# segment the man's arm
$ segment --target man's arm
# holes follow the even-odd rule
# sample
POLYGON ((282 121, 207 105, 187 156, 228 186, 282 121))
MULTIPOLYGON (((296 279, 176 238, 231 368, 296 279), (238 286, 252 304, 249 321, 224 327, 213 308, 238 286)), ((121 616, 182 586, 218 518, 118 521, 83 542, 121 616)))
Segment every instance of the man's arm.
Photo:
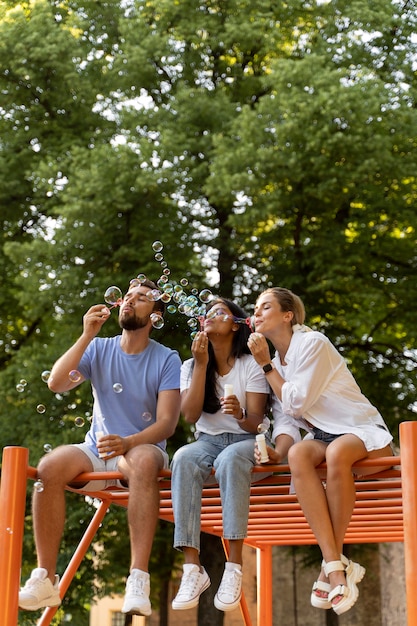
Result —
POLYGON ((118 455, 124 455, 131 449, 136 446, 146 444, 156 444, 167 439, 174 434, 180 415, 180 394, 179 389, 173 389, 160 392, 158 398, 156 422, 152 424, 140 432, 124 437, 113 434, 105 435, 98 444, 98 448, 99 452, 106 453, 109 459, 118 455))
POLYGON ((109 309, 104 305, 95 305, 87 311, 83 318, 83 333, 68 351, 65 352, 56 362, 51 370, 51 374, 48 380, 48 386, 51 391, 61 393, 75 388, 85 380, 82 376, 77 380, 71 380, 69 373, 78 368, 80 361, 86 349, 92 340, 97 334, 105 322, 109 317, 110 313, 109 309))

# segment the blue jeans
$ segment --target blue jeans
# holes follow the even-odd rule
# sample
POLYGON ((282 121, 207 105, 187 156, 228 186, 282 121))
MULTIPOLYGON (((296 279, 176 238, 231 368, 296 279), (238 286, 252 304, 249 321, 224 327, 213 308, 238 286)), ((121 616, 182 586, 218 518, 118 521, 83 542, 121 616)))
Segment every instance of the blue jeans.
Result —
MULTIPOLYGON (((252 468, 254 464, 254 449, 255 435, 227 433, 212 435, 201 433, 197 441, 177 449, 172 461, 172 501, 175 521, 174 548, 191 547, 200 550, 201 505, 203 485, 209 478, 214 467, 216 480, 219 484, 222 503, 223 527, 223 536, 227 539, 245 539, 247 532, 250 490, 252 479, 252 468)), ((260 480, 264 476, 256 473, 256 480, 260 480)))

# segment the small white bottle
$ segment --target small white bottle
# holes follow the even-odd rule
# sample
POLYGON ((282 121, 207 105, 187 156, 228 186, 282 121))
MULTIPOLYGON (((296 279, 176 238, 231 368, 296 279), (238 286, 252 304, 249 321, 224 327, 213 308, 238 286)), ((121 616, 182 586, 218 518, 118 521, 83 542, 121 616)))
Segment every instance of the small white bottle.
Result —
POLYGON ((269 459, 266 442, 265 435, 266 434, 262 433, 256 435, 256 439, 257 445, 261 454, 261 462, 264 463, 268 461, 269 459))
POLYGON ((226 397, 232 395, 233 395, 233 385, 231 384, 225 384, 224 387, 224 397, 226 397))
MULTIPOLYGON (((104 431, 98 430, 100 431, 96 431, 96 441, 98 442, 104 435, 105 434, 104 431)), ((99 453, 99 458, 103 458, 107 456, 107 454, 105 453, 99 453)))

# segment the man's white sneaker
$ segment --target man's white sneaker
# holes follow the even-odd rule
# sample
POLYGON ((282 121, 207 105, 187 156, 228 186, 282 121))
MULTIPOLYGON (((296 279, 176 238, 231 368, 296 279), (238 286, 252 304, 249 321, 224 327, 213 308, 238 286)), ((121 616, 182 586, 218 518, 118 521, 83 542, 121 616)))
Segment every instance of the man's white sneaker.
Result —
POLYGON ((126 613, 146 616, 150 616, 152 612, 151 605, 149 598, 150 590, 150 578, 149 573, 133 568, 126 582, 126 589, 122 613, 126 613))
POLYGON ((43 568, 35 568, 31 573, 31 575, 19 592, 19 600, 18 604, 21 609, 34 611, 42 608, 59 606, 61 602, 58 586, 59 582, 59 576, 55 575, 54 585, 47 576, 47 570, 43 568))
POLYGON ((242 585, 242 571, 235 565, 237 564, 227 562, 225 566, 225 570, 218 590, 214 599, 214 604, 216 608, 222 611, 229 611, 235 609, 240 604, 242 585))
POLYGON ((179 590, 176 596, 172 602, 172 608, 176 610, 182 610, 192 608, 198 605, 200 595, 210 586, 211 582, 207 573, 203 567, 201 572, 200 566, 193 564, 183 564, 183 574, 179 590))

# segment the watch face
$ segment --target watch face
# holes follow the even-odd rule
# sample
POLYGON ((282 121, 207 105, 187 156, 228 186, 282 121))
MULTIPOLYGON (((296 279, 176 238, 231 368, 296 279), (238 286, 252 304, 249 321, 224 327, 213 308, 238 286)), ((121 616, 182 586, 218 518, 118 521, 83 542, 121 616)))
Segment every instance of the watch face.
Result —
POLYGON ((263 367, 263 371, 266 373, 270 372, 273 368, 272 364, 270 363, 264 366, 263 367))

